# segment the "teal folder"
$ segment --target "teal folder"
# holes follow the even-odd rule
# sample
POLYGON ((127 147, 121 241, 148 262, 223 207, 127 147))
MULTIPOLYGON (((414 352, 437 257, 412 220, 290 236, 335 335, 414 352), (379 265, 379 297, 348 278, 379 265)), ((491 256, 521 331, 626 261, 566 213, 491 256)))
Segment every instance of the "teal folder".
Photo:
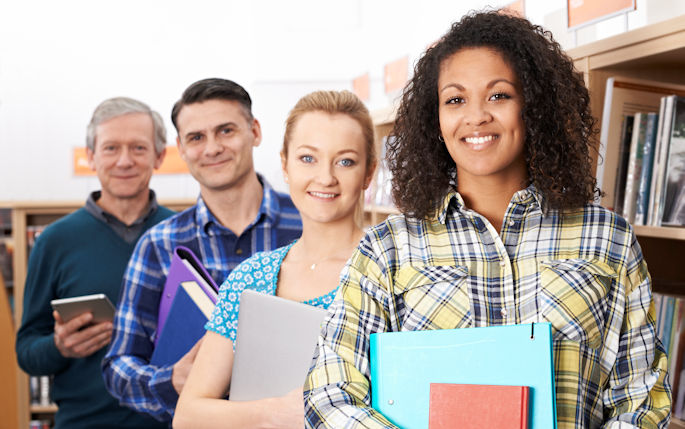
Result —
POLYGON ((556 403, 555 398, 551 324, 547 323, 456 329, 378 333, 370 335, 370 367, 372 406, 396 425, 404 429, 428 429, 429 419, 430 383, 448 383, 529 386, 529 429, 556 429, 556 403))

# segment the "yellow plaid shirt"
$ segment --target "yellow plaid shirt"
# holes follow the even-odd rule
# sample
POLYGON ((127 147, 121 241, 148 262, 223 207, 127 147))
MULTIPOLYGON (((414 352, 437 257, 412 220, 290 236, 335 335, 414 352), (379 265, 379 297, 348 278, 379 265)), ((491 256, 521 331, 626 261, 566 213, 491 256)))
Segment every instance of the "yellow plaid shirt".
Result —
POLYGON ((377 332, 457 328, 541 322, 552 323, 558 428, 666 428, 670 418, 671 396, 666 374, 667 358, 656 336, 650 277, 632 228, 624 220, 596 204, 563 213, 541 210, 540 197, 532 186, 516 193, 510 202, 499 234, 484 217, 466 208, 459 193, 448 193, 435 219, 419 220, 396 215, 368 232, 342 273, 342 285, 324 323, 312 367, 305 386, 306 427, 349 428, 395 428, 384 416, 371 408, 369 373, 369 335, 377 332))

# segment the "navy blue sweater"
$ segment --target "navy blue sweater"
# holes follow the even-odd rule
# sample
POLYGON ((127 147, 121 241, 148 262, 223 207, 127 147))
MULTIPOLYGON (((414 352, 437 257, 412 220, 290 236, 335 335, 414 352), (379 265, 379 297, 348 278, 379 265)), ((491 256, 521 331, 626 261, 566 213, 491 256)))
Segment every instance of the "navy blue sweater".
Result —
MULTIPOLYGON (((99 293, 105 293, 114 304, 118 303, 123 274, 136 243, 128 243, 115 233, 113 229, 82 208, 47 227, 37 240, 30 254, 25 288, 22 324, 17 336, 16 349, 19 366, 31 375, 54 375, 53 397, 59 408, 55 418, 55 428, 161 428, 167 425, 119 405, 105 389, 100 366, 106 351, 106 347, 85 358, 64 358, 55 346, 53 337, 54 325, 50 303, 52 299, 99 293)), ((174 213, 161 205, 147 220, 143 232, 174 213)))

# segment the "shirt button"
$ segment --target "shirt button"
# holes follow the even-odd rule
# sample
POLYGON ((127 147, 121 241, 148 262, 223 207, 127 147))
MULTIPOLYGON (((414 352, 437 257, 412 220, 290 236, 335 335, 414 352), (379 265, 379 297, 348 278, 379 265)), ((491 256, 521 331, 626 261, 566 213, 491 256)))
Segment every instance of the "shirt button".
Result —
POLYGON ((506 267, 506 263, 505 261, 501 261, 500 263, 500 267, 502 267, 502 268, 506 267))
POLYGON ((500 313, 503 318, 506 317, 508 312, 507 311, 505 308, 502 308, 500 311, 500 313))
POLYGON ((236 250, 236 254, 238 255, 242 255, 243 251, 243 250, 239 248, 236 250))
POLYGON ((509 226, 513 226, 515 225, 515 221, 513 220, 509 220, 508 223, 509 226))

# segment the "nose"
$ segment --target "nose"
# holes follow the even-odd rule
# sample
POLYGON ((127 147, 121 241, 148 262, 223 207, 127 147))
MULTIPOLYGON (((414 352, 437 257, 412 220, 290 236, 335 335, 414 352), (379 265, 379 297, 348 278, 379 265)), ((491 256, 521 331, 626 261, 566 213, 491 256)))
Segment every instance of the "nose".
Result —
POLYGON ((122 168, 127 168, 133 166, 134 164, 133 156, 130 151, 128 147, 123 147, 122 151, 121 151, 116 163, 117 167, 122 168))
POLYGON ((209 157, 213 157, 218 155, 222 153, 225 149, 223 145, 215 138, 210 135, 207 139, 207 143, 204 148, 204 154, 209 157))
POLYGON ((472 101, 466 105, 466 120, 467 124, 472 125, 482 125, 492 120, 492 116, 489 111, 487 103, 480 101, 472 101))
POLYGON ((317 171, 317 175, 316 178, 318 183, 324 186, 332 186, 337 184, 337 179, 335 175, 334 167, 331 165, 322 163, 320 167, 317 171))

